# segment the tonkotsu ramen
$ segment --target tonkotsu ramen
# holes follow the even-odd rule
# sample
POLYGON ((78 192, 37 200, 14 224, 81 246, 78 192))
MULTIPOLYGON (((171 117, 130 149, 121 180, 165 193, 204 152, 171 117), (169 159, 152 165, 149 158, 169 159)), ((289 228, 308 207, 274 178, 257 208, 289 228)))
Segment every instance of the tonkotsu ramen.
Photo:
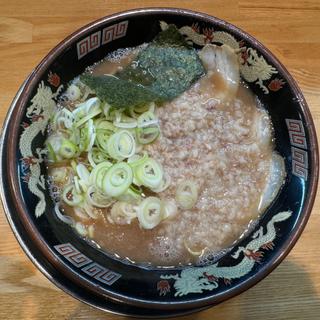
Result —
POLYGON ((110 254, 137 263, 146 263, 157 266, 172 266, 196 263, 231 246, 244 234, 251 222, 256 220, 270 204, 278 193, 285 178, 284 160, 274 150, 272 123, 270 117, 257 98, 240 79, 238 54, 226 45, 220 46, 209 44, 198 50, 191 48, 174 25, 170 25, 155 37, 152 42, 133 48, 120 49, 110 54, 102 61, 88 68, 83 74, 71 81, 59 102, 50 122, 46 144, 48 152, 48 179, 52 189, 59 190, 53 194, 56 204, 55 211, 58 218, 72 227, 79 234, 110 254))

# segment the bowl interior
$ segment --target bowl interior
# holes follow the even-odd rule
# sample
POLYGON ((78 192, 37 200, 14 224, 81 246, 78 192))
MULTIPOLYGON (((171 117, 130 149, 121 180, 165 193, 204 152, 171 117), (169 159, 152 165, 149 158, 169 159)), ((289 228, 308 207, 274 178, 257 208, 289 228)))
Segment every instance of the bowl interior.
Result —
POLYGON ((317 174, 317 155, 315 138, 310 115, 301 92, 283 66, 257 41, 233 26, 212 17, 181 10, 155 10, 150 9, 121 14, 100 20, 78 31, 53 50, 37 68, 26 84, 27 89, 18 103, 20 107, 6 133, 8 139, 10 130, 17 130, 17 139, 9 143, 8 152, 14 152, 15 163, 3 163, 4 178, 15 190, 15 201, 22 202, 17 211, 27 230, 31 231, 35 241, 54 266, 73 281, 94 292, 139 305, 155 304, 160 308, 182 308, 202 305, 208 301, 217 302, 244 290, 267 274, 293 246, 307 219, 315 189, 315 181, 317 174), (54 206, 43 178, 46 170, 41 151, 45 138, 45 128, 48 117, 46 110, 72 79, 83 72, 86 67, 101 60, 109 53, 119 48, 132 47, 151 41, 160 30, 160 21, 174 24, 185 31, 185 35, 198 49, 207 43, 227 44, 239 50, 242 78, 263 103, 272 118, 276 149, 285 159, 287 178, 281 192, 249 234, 217 262, 213 259, 205 266, 165 269, 137 266, 115 258, 99 250, 77 236, 72 229, 55 217, 54 206), (10 177, 6 172, 11 168, 16 168, 10 177), (43 96, 48 103, 41 103, 43 96))

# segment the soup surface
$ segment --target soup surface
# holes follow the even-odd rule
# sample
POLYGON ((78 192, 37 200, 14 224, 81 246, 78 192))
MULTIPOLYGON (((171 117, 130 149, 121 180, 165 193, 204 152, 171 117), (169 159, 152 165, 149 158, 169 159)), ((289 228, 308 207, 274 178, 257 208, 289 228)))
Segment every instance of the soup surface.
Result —
MULTIPOLYGON (((70 204, 60 199, 58 217, 75 228, 80 235, 92 240, 105 251, 138 263, 149 263, 160 266, 169 266, 181 264, 195 263, 230 246, 241 237, 247 229, 250 222, 258 218, 275 197, 283 181, 285 173, 282 158, 274 152, 271 120, 268 114, 245 84, 238 82, 235 90, 233 79, 230 84, 221 72, 210 72, 205 56, 202 60, 207 72, 186 90, 173 99, 156 105, 153 113, 160 130, 160 135, 150 143, 140 146, 140 154, 144 153, 158 162, 163 173, 163 185, 154 189, 146 188, 141 184, 133 182, 136 188, 140 188, 140 199, 135 201, 127 198, 115 199, 104 207, 89 206, 70 204), (155 226, 146 225, 138 218, 139 214, 128 216, 128 211, 141 210, 141 201, 151 197, 156 197, 166 213, 161 213, 162 217, 155 226), (127 214, 119 214, 117 207, 121 203, 127 203, 127 214), (179 193, 181 185, 186 189, 179 193)), ((77 161, 65 158, 48 163, 50 181, 61 190, 59 194, 61 199, 64 187, 73 183, 78 174, 76 187, 85 193, 87 187, 77 186, 83 175, 76 166, 82 163, 92 177, 93 165, 86 160, 89 153, 83 151, 77 155, 77 161)), ((121 71, 136 58, 140 48, 130 50, 123 50, 88 69, 90 74, 96 76, 109 75, 121 71)), ((59 107, 74 111, 80 103, 96 95, 76 79, 73 83, 81 88, 81 93, 76 98, 63 101, 59 107)), ((48 141, 58 134, 53 125, 48 141)), ((69 192, 65 194, 70 201, 76 197, 69 192)), ((148 214, 152 216, 157 214, 155 206, 148 214)))

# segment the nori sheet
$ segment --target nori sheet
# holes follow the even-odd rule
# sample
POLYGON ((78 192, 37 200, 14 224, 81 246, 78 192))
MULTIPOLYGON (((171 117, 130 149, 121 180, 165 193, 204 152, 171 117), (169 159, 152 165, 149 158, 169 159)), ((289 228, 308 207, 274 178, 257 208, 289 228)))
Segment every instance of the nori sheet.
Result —
POLYGON ((196 51, 188 45, 184 38, 179 32, 175 25, 169 25, 167 29, 160 32, 148 46, 140 51, 135 61, 113 76, 94 76, 89 74, 81 76, 81 80, 92 89, 96 92, 97 96, 102 100, 107 102, 112 106, 116 108, 133 106, 145 104, 152 101, 161 102, 171 100, 185 91, 197 80, 203 75, 205 71, 196 51))
POLYGON ((81 75, 81 81, 94 90, 98 98, 102 101, 109 103, 112 107, 117 108, 121 108, 125 107, 143 105, 150 102, 159 101, 159 96, 149 89, 135 83, 121 79, 111 76, 104 75, 100 76, 93 76, 89 74, 81 75))

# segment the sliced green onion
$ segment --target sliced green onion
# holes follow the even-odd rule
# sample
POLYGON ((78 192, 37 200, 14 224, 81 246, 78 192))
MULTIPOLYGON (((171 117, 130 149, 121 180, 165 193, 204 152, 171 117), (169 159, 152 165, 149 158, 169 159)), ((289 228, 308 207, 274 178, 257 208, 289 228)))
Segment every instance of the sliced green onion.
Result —
POLYGON ((148 111, 146 112, 145 112, 139 116, 137 121, 137 125, 139 128, 142 127, 148 126, 151 121, 152 121, 152 124, 157 123, 158 123, 158 119, 157 118, 153 112, 148 111))
POLYGON ((136 188, 131 185, 124 193, 117 197, 117 200, 122 201, 129 203, 136 203, 140 201, 142 197, 142 191, 136 188))
POLYGON ((163 177, 163 172, 162 168, 158 162, 151 158, 148 158, 148 159, 134 169, 135 183, 135 184, 139 185, 143 185, 152 189, 158 188, 160 185, 162 181, 163 177))
POLYGON ((76 222, 75 227, 76 232, 81 236, 85 237, 86 235, 87 237, 88 232, 85 226, 80 222, 76 222))
POLYGON ((112 197, 116 197, 121 195, 128 189, 131 184, 133 180, 133 173, 131 167, 127 163, 123 162, 119 162, 108 169, 108 170, 104 176, 102 185, 104 193, 112 197))
POLYGON ((103 184, 103 180, 104 176, 110 167, 112 167, 112 163, 108 161, 105 161, 101 163, 94 167, 90 174, 90 184, 94 184, 99 190, 102 190, 103 184))
POLYGON ((68 88, 66 92, 67 97, 72 101, 75 101, 79 99, 81 95, 81 91, 80 91, 79 87, 75 86, 77 85, 71 84, 68 88))
POLYGON ((107 144, 109 139, 111 135, 108 131, 104 130, 97 130, 96 141, 96 143, 100 150, 104 150, 102 151, 107 152, 107 144))
POLYGON ((94 143, 94 142, 96 135, 95 129, 93 124, 93 120, 91 119, 86 122, 84 127, 80 129, 80 138, 79 147, 81 151, 90 151, 94 143))
POLYGON ((137 214, 137 208, 131 204, 125 202, 119 201, 114 204, 108 217, 109 222, 122 225, 131 223, 132 219, 136 218, 137 214))
POLYGON ((63 191, 62 197, 65 203, 70 206, 75 206, 79 205, 82 201, 83 199, 82 195, 77 193, 75 189, 74 185, 68 185, 70 186, 66 186, 63 191))
POLYGON ((96 207, 100 208, 104 208, 108 207, 114 203, 116 201, 110 197, 103 195, 96 187, 92 185, 87 190, 86 195, 86 199, 89 204, 96 207))
POLYGON ((90 238, 94 238, 94 225, 90 225, 88 228, 88 235, 90 238))
POLYGON ((136 127, 137 125, 137 123, 135 122, 113 122, 114 125, 119 128, 127 129, 131 129, 136 127))
POLYGON ((93 207, 85 201, 81 204, 81 208, 83 208, 86 213, 90 218, 94 219, 98 219, 99 215, 99 212, 93 207))
POLYGON ((106 130, 110 132, 110 135, 116 131, 117 129, 112 123, 106 120, 98 119, 99 120, 95 120, 95 125, 97 130, 106 130))
POLYGON ((101 150, 96 147, 93 147, 88 153, 88 159, 91 166, 94 167, 98 164, 102 162, 107 160, 108 156, 108 155, 101 150))
POLYGON ((112 135, 116 132, 117 128, 111 123, 107 121, 101 121, 96 123, 96 143, 99 148, 106 152, 107 150, 107 143, 111 135, 112 135))
POLYGON ((55 162, 58 160, 55 152, 54 151, 53 147, 52 146, 48 141, 46 144, 48 152, 48 160, 55 162))
POLYGON ((152 103, 140 106, 131 106, 128 111, 129 111, 130 116, 135 119, 136 119, 143 113, 149 111, 154 112, 155 108, 155 104, 154 102, 150 102, 152 103))
POLYGON ((160 130, 158 126, 154 126, 156 127, 137 128, 136 127, 136 131, 137 141, 141 144, 148 144, 156 140, 158 137, 160 133, 160 130))
POLYGON ((157 119, 152 120, 146 121, 141 124, 137 127, 142 128, 154 126, 156 125, 157 127, 159 123, 159 120, 157 119))
POLYGON ((155 102, 152 102, 148 104, 148 111, 152 112, 153 114, 155 111, 156 106, 155 102))
POLYGON ((71 166, 74 172, 76 173, 77 162, 75 160, 71 160, 71 166))
POLYGON ((86 166, 83 164, 81 163, 77 165, 76 170, 77 173, 81 181, 82 180, 85 184, 89 185, 90 183, 89 179, 90 177, 90 173, 86 166))
POLYGON ((75 225, 75 223, 74 219, 68 216, 63 214, 60 210, 60 203, 56 203, 54 208, 57 218, 61 220, 63 222, 71 226, 75 225))
POLYGON ((184 182, 180 183, 176 191, 176 199, 180 207, 184 209, 191 209, 195 204, 198 198, 198 188, 195 182, 193 181, 182 181, 184 182))
POLYGON ((100 100, 96 97, 92 97, 94 98, 91 98, 82 103, 76 105, 76 107, 72 112, 72 113, 77 121, 78 121, 89 114, 95 113, 97 110, 101 110, 100 107, 100 100))
POLYGON ((117 110, 114 110, 115 121, 118 122, 122 121, 121 120, 122 112, 124 110, 120 109, 115 109, 117 110))
MULTIPOLYGON (((87 99, 88 91, 81 99, 82 103, 77 104, 75 109, 71 112, 67 109, 63 109, 58 112, 52 121, 53 127, 57 132, 47 139, 48 158, 57 161, 64 159, 72 159, 71 164, 73 169, 72 176, 66 168, 56 173, 56 181, 67 183, 72 180, 72 185, 67 185, 62 192, 62 198, 66 204, 74 207, 74 212, 82 219, 97 219, 100 211, 94 208, 106 208, 112 206, 111 212, 107 217, 111 223, 131 223, 132 219, 137 217, 142 228, 151 229, 158 225, 163 219, 176 215, 177 207, 174 200, 161 200, 155 197, 145 197, 141 186, 148 188, 155 192, 162 192, 170 185, 171 181, 170 177, 164 174, 162 167, 157 161, 149 157, 147 152, 142 152, 143 145, 153 142, 160 135, 159 121, 155 113, 155 103, 128 108, 114 109, 107 103, 102 104, 97 97, 87 99), (82 160, 85 151, 88 159, 82 160), (76 159, 81 153, 81 160, 76 159), (112 162, 106 160, 112 158, 112 162)), ((179 207, 188 208, 196 202, 198 194, 197 187, 193 184, 185 184, 178 187, 176 196, 179 207)), ((71 84, 66 93, 71 101, 79 101, 82 93, 77 85, 71 84)), ((83 235, 88 235, 87 226, 77 224, 78 232, 83 235)))
POLYGON ((132 218, 136 218, 137 216, 137 210, 138 208, 131 204, 130 203, 122 202, 120 205, 120 206, 122 210, 125 214, 127 217, 132 218))
POLYGON ((79 179, 76 175, 73 179, 74 181, 74 185, 76 193, 81 194, 84 192, 86 192, 87 188, 86 187, 83 189, 79 182, 79 179))
POLYGON ((107 147, 108 153, 109 154, 111 158, 122 161, 123 159, 131 157, 135 152, 135 140, 132 134, 127 130, 122 130, 113 134, 109 139, 107 143, 107 147))
POLYGON ((136 141, 136 153, 141 153, 143 149, 143 147, 140 143, 139 145, 136 141))
POLYGON ((74 157, 76 155, 77 151, 77 146, 70 141, 71 140, 63 139, 62 142, 61 146, 59 150, 59 154, 64 158, 66 159, 70 159, 74 157))
MULTIPOLYGON (((61 147, 62 143, 63 140, 65 139, 62 134, 58 133, 57 133, 50 135, 46 141, 47 146, 49 143, 52 150, 50 151, 55 155, 56 161, 61 160, 61 156, 59 155, 59 151, 61 147)), ((49 152, 49 149, 48 150, 49 152)))
POLYGON ((133 111, 140 114, 145 112, 149 110, 149 106, 147 103, 146 105, 136 106, 135 106, 133 110, 135 110, 133 111))
POLYGON ((94 97, 89 99, 84 102, 85 106, 85 110, 87 113, 88 114, 94 111, 100 109, 100 104, 101 104, 100 100, 96 97, 94 97))
POLYGON ((68 109, 64 108, 63 109, 57 112, 53 119, 52 124, 56 129, 68 129, 72 127, 74 119, 74 115, 68 109))
POLYGON ((89 177, 90 175, 89 171, 86 168, 83 164, 80 164, 76 166, 76 171, 78 175, 78 176, 74 176, 74 182, 76 191, 81 194, 86 192, 90 183, 89 177), (87 171, 87 172, 85 171, 86 169, 87 171), (82 167, 83 165, 83 169, 82 167))
POLYGON ((75 123, 75 128, 77 128, 81 126, 89 120, 100 114, 103 111, 99 110, 95 110, 93 111, 87 115, 85 116, 75 123))
POLYGON ((168 174, 164 173, 162 180, 160 184, 157 188, 153 188, 152 191, 158 193, 162 192, 168 188, 171 183, 171 178, 168 174))
POLYGON ((162 205, 161 206, 161 210, 163 218, 164 219, 174 217, 177 213, 178 209, 176 205, 174 200, 168 199, 166 199, 161 201, 162 205))
POLYGON ((128 129, 137 127, 137 120, 129 117, 122 114, 121 116, 120 114, 120 118, 116 118, 116 119, 113 123, 115 127, 121 128, 128 129))
POLYGON ((150 111, 148 111, 141 114, 138 118, 137 123, 136 134, 138 142, 142 144, 147 144, 152 142, 159 136, 160 132, 159 126, 158 124, 158 120, 154 113, 150 111))
POLYGON ((74 181, 75 183, 77 178, 78 187, 80 191, 80 193, 84 193, 87 192, 88 188, 88 184, 86 183, 82 180, 78 179, 78 177, 74 177, 74 181))
POLYGON ((135 112, 139 113, 143 113, 147 111, 151 111, 153 112, 155 107, 155 103, 153 102, 151 102, 151 103, 139 106, 136 106, 134 109, 135 112))
POLYGON ((132 118, 136 119, 138 118, 140 114, 135 112, 135 108, 134 106, 130 106, 129 109, 129 113, 132 118))
POLYGON ((145 229, 152 229, 158 225, 161 221, 162 219, 161 206, 161 202, 159 198, 153 197, 148 197, 141 202, 138 210, 137 215, 139 222, 140 226, 145 229))
POLYGON ((73 127, 73 128, 68 131, 69 136, 69 140, 73 143, 77 145, 79 145, 80 141, 80 129, 78 128, 73 127))
POLYGON ((147 152, 143 152, 143 155, 135 154, 129 158, 128 157, 127 163, 133 168, 143 164, 148 158, 148 156, 147 152))
POLYGON ((113 120, 113 116, 112 118, 111 113, 113 110, 110 104, 106 103, 105 103, 103 107, 103 111, 106 119, 109 120, 113 120))

